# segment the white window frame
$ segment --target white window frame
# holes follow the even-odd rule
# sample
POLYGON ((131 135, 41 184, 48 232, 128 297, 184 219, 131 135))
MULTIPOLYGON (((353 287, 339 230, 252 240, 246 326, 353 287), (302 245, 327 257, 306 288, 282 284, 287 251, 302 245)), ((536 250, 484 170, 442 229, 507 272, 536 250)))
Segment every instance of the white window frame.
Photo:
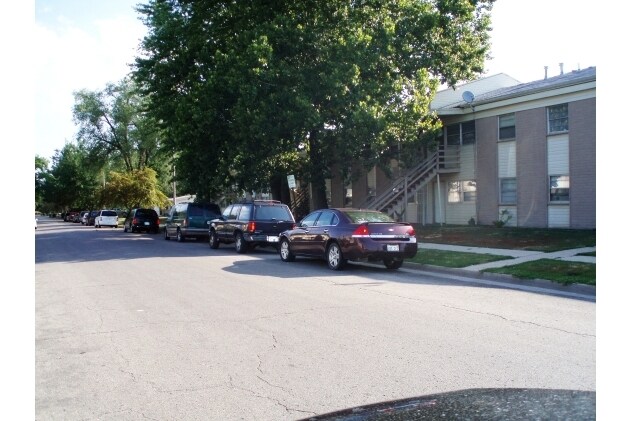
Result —
POLYGON ((547 122, 548 134, 564 133, 568 132, 569 128, 569 108, 567 103, 547 107, 547 122), (555 118, 552 118, 551 113, 554 110, 562 108, 565 108, 565 113, 559 116, 555 116, 555 118), (561 122, 563 128, 556 130, 556 124, 552 124, 552 121, 556 123, 561 122), (565 121, 563 125, 563 120, 565 121))
POLYGON ((501 141, 512 140, 516 138, 515 113, 511 113, 498 116, 498 140, 501 141), (512 136, 504 137, 502 135, 502 129, 512 128, 512 136))
POLYGON ((549 185, 549 197, 548 199, 550 204, 566 204, 570 202, 571 195, 571 191, 570 176, 566 174, 559 174, 557 175, 550 175, 548 179, 549 185), (556 179, 565 178, 567 185, 567 187, 554 187, 554 189, 567 189, 567 199, 563 200, 553 200, 553 189, 552 185, 553 181, 553 178, 558 178, 556 179))
POLYGON ((475 180, 458 180, 456 181, 450 181, 447 183, 448 189, 447 199, 448 197, 448 203, 466 203, 475 202, 477 199, 477 185, 475 180))
POLYGON ((499 185, 500 205, 515 205, 517 202, 517 177, 503 177, 499 179, 499 185), (503 182, 510 180, 514 181, 514 185, 515 187, 513 191, 504 191, 503 186, 503 182), (505 193, 511 193, 514 192, 515 199, 512 201, 505 199, 505 193))

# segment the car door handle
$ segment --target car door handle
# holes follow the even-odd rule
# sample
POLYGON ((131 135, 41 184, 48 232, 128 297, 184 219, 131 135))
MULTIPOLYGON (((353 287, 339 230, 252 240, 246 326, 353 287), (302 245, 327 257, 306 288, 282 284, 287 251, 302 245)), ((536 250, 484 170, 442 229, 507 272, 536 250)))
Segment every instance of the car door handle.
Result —
POLYGON ((324 233, 328 233, 330 231, 328 229, 324 229, 323 231, 324 233))

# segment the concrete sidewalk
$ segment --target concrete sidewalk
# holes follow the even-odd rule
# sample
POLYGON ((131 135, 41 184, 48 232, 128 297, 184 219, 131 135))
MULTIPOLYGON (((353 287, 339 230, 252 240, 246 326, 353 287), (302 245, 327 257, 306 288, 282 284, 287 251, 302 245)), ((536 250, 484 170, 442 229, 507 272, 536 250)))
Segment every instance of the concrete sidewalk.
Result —
POLYGON ((559 251, 550 253, 524 250, 500 249, 450 245, 430 243, 419 243, 420 248, 472 253, 488 254, 511 257, 511 259, 497 261, 469 266, 461 269, 466 271, 477 272, 485 269, 509 266, 540 259, 555 259, 591 263, 596 263, 596 256, 576 256, 581 253, 593 252, 597 249, 594 247, 589 247, 559 251))

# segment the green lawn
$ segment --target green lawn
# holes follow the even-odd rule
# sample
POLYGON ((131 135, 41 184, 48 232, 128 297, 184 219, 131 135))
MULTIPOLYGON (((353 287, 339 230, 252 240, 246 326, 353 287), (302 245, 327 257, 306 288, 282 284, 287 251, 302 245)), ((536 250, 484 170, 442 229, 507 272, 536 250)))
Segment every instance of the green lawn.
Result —
POLYGON ((549 252, 584 247, 592 247, 596 245, 596 230, 550 229, 504 227, 485 226, 423 225, 415 224, 416 235, 420 242, 482 247, 516 249, 549 252))
POLYGON ((542 259, 507 267, 482 270, 484 272, 509 274, 515 277, 523 279, 544 279, 553 281, 564 284, 569 284, 576 283, 596 286, 596 264, 587 263, 564 261, 553 259, 542 259))
POLYGON ((415 258, 407 259, 407 261, 415 263, 455 268, 462 268, 468 266, 500 260, 511 259, 511 256, 500 256, 485 254, 462 252, 454 252, 450 251, 426 249, 420 248, 415 258))

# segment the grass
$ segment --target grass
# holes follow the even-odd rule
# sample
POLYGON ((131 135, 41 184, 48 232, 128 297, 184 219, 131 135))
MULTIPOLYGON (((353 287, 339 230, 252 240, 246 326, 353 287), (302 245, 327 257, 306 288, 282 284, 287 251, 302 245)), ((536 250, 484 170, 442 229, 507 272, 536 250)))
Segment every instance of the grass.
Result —
POLYGON ((422 242, 480 247, 501 248, 550 252, 583 247, 594 247, 596 243, 596 230, 552 229, 506 227, 479 226, 422 225, 416 224, 415 228, 418 240, 422 242))
POLYGON ((425 249, 421 248, 415 257, 407 260, 407 261, 420 264, 424 264, 454 268, 461 268, 473 265, 491 262, 501 260, 512 259, 508 256, 501 256, 485 254, 462 252, 456 252, 440 250, 425 249))
POLYGON ((576 283, 596 286, 596 265, 589 263, 563 261, 552 259, 542 259, 507 267, 482 270, 485 272, 508 274, 521 279, 544 279, 554 281, 566 285, 576 283))
MULTIPOLYGON (((421 243, 431 243, 504 249, 512 249, 551 252, 584 247, 596 247, 596 230, 547 229, 483 226, 415 225, 416 235, 420 243, 419 254, 409 262, 453 268, 459 268, 499 260, 509 259, 512 257, 423 249, 421 243)), ((591 285, 596 285, 596 265, 591 263, 574 262, 551 259, 541 259, 535 261, 498 268, 482 270, 484 272, 508 274, 521 279, 544 279, 564 284, 577 283, 591 285)), ((585 252, 582 256, 596 256, 596 252, 585 252)))

